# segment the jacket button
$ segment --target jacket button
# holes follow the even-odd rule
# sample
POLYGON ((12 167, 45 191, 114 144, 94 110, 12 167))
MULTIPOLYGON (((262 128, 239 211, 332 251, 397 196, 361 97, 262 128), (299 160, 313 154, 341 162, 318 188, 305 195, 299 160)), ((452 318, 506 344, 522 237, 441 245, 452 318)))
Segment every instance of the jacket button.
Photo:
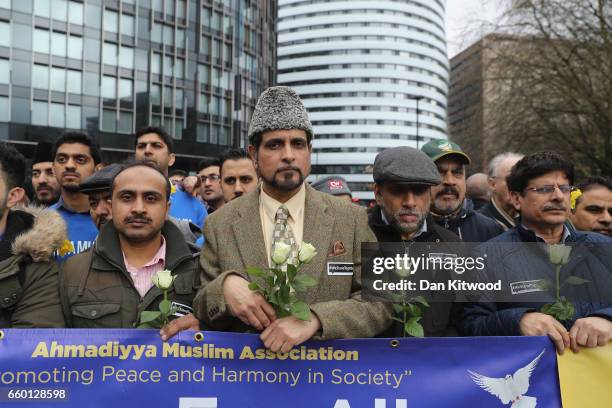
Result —
POLYGON ((3 299, 4 304, 5 303, 9 303, 10 302, 10 298, 7 297, 3 299))
POLYGON ((97 311, 96 310, 92 310, 90 313, 91 316, 94 317, 97 315, 97 311))
POLYGON ((17 294, 16 293, 11 296, 11 297, 13 300, 17 299, 17 294))

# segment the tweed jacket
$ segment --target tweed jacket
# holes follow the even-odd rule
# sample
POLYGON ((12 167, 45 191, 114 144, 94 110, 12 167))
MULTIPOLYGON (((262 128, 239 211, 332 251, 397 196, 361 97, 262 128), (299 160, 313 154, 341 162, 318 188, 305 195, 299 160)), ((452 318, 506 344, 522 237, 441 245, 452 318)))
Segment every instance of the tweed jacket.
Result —
MULTIPOLYGON (((322 339, 372 337, 390 326, 391 309, 387 304, 364 302, 361 297, 361 242, 375 242, 376 238, 368 226, 366 213, 364 209, 313 189, 307 185, 305 201, 303 242, 308 242, 315 246, 317 254, 311 263, 302 266, 299 273, 308 274, 317 280, 318 284, 303 295, 302 299, 308 303, 321 322, 321 330, 316 337, 322 339), (354 264, 353 275, 328 275, 327 266, 328 262, 349 262, 354 264)), ((194 300, 194 313, 205 325, 215 330, 236 331, 248 331, 249 327, 233 316, 226 305, 222 290, 224 279, 230 274, 237 274, 249 279, 244 270, 252 266, 267 267, 267 260, 259 208, 260 188, 231 202, 216 211, 206 220, 204 233, 206 240, 200 257, 201 279, 202 286, 194 300)))

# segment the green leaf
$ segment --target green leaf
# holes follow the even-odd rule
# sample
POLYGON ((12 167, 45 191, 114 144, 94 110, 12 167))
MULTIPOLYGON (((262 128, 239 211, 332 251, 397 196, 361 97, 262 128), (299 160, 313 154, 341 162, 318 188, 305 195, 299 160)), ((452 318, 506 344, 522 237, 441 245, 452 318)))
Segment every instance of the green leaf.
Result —
POLYGON ((424 331, 422 325, 419 323, 420 317, 415 317, 410 319, 409 319, 404 328, 406 334, 407 334, 414 337, 424 337, 424 331))
POLYGON ((292 304, 290 310, 292 315, 298 319, 306 321, 309 321, 311 317, 311 312, 309 307, 308 304, 302 301, 299 301, 292 304))
POLYGON ((136 327, 139 329, 157 329, 162 328, 158 326, 154 326, 148 323, 142 323, 144 324, 140 324, 136 327))
POLYGON ((421 296, 417 296, 413 298, 412 297, 411 302, 416 302, 421 304, 426 307, 428 307, 430 306, 426 300, 421 296))
POLYGON ((391 317, 391 319, 399 322, 400 323, 404 324, 403 320, 396 317, 391 317))
POLYGON ((416 305, 409 303, 407 304, 408 308, 408 311, 410 316, 416 317, 420 317, 422 316, 422 312, 420 307, 416 305))
POLYGON ((299 275, 294 278, 292 285, 293 289, 298 292, 303 292, 307 290, 307 289, 311 287, 316 286, 317 282, 317 280, 307 275, 299 275))
POLYGON ((142 311, 140 315, 140 323, 143 324, 151 322, 157 319, 162 315, 159 311, 142 311))
POLYGON ((274 292, 276 293, 272 293, 270 296, 266 296, 266 300, 271 304, 277 306, 279 306, 278 295, 277 297, 278 292, 274 292))
POLYGON ((402 313, 404 310, 403 306, 399 304, 392 304, 393 308, 396 313, 402 313))
POLYGON ((292 265, 293 264, 288 264, 287 267, 287 276, 288 282, 292 282, 295 277, 297 274, 297 270, 296 266, 292 265))
POLYGON ((159 305, 159 309, 162 315, 164 315, 168 316, 170 312, 172 304, 169 300, 162 300, 159 305))
POLYGON ((275 282, 275 277, 274 275, 270 275, 266 277, 266 282, 270 288, 274 286, 275 282))
POLYGON ((246 269, 246 273, 251 276, 256 277, 258 277, 264 279, 266 276, 266 274, 262 268, 256 267, 249 267, 247 268, 246 269))
POLYGON ((282 286, 279 291, 278 299, 280 304, 288 304, 290 300, 290 290, 289 286, 282 286))
POLYGON ((538 283, 539 288, 544 291, 546 291, 552 288, 553 286, 551 281, 546 279, 541 279, 538 283))
POLYGON ((578 277, 574 276, 570 276, 566 281, 566 283, 568 283, 571 285, 579 285, 590 282, 591 281, 578 277))
POLYGON ((250 290, 254 291, 258 291, 262 289, 261 288, 259 284, 255 282, 250 282, 248 286, 250 290))

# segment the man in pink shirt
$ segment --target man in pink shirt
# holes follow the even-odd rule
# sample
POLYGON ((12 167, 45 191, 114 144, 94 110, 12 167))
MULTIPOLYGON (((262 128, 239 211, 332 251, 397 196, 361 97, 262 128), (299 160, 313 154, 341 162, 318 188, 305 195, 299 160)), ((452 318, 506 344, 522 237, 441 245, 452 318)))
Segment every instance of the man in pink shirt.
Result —
POLYGON ((153 164, 141 162, 125 165, 115 176, 111 189, 111 202, 112 222, 107 222, 102 228, 95 244, 90 250, 73 257, 62 265, 60 289, 63 309, 68 327, 107 328, 123 328, 138 326, 140 313, 145 310, 158 310, 159 303, 163 298, 163 292, 153 285, 151 278, 160 270, 169 269, 176 278, 167 296, 178 309, 175 321, 183 328, 199 329, 199 324, 191 313, 191 305, 199 284, 196 259, 189 249, 181 232, 172 222, 167 221, 171 186, 163 173, 153 164))

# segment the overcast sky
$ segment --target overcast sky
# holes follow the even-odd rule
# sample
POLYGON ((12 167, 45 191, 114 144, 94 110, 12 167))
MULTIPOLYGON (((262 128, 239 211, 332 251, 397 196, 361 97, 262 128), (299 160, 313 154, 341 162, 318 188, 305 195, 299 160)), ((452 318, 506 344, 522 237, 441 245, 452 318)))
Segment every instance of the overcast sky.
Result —
POLYGON ((500 11, 500 1, 496 0, 446 0, 446 23, 448 46, 448 55, 451 58, 481 38, 487 31, 480 28, 483 21, 493 22, 499 17, 500 11))

